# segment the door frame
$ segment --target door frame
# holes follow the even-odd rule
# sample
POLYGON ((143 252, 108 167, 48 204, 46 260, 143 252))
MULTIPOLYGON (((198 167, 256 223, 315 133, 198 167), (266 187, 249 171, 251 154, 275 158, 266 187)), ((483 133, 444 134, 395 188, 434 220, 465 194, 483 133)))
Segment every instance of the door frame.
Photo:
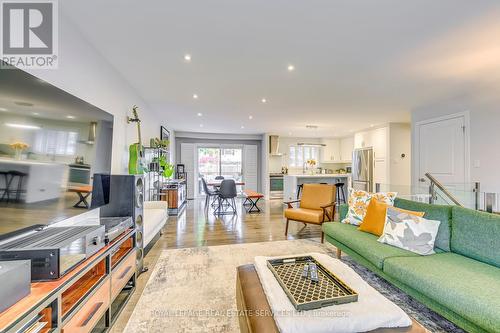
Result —
POLYGON ((450 114, 427 119, 419 121, 414 124, 414 137, 413 135, 414 143, 414 150, 413 154, 414 158, 414 166, 413 185, 414 187, 419 186, 420 171, 420 127, 424 125, 463 117, 465 129, 464 134, 464 164, 465 182, 469 184, 471 180, 470 169, 470 112, 468 111, 459 112, 450 114))

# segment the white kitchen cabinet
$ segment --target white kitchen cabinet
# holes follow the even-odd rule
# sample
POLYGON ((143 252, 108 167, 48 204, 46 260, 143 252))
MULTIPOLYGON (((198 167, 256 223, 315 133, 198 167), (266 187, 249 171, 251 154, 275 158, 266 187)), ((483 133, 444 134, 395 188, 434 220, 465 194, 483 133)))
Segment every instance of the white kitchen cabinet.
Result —
POLYGON ((388 167, 387 160, 383 159, 376 159, 378 160, 374 160, 374 165, 373 170, 374 178, 373 176, 374 182, 374 183, 378 183, 383 184, 383 185, 388 184, 388 167))
POLYGON ((374 156, 374 183, 385 184, 391 186, 409 186, 411 183, 411 160, 410 156, 411 152, 411 128, 409 124, 390 123, 386 126, 356 133, 354 136, 354 147, 355 149, 372 147, 374 156))
POLYGON ((359 132, 355 134, 354 139, 354 147, 357 149, 372 147, 373 147, 373 138, 372 140, 373 135, 373 131, 362 131, 364 132, 359 132))
POLYGON ((338 139, 322 139, 322 143, 326 145, 322 148, 322 162, 326 163, 330 162, 337 162, 341 160, 341 153, 340 140, 338 139))
POLYGON ((379 128, 372 131, 371 135, 372 145, 374 153, 374 158, 377 159, 384 159, 387 157, 388 135, 388 127, 382 127, 384 128, 379 128))
POLYGON ((346 162, 351 162, 352 160, 352 155, 354 147, 354 137, 345 137, 347 138, 342 138, 340 141, 340 157, 341 161, 346 162))

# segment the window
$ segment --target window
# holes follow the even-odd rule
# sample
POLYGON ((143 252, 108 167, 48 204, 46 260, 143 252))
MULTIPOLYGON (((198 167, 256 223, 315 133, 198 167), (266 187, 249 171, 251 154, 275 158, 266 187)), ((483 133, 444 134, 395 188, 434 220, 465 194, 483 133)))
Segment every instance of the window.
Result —
POLYGON ((48 130, 43 130, 37 131, 36 137, 36 141, 34 149, 35 152, 40 154, 55 155, 75 155, 76 151, 76 146, 78 138, 78 133, 70 131, 54 130, 46 129, 48 130))
POLYGON ((311 159, 319 161, 319 147, 307 146, 289 146, 289 167, 294 168, 302 168, 307 160, 311 159))

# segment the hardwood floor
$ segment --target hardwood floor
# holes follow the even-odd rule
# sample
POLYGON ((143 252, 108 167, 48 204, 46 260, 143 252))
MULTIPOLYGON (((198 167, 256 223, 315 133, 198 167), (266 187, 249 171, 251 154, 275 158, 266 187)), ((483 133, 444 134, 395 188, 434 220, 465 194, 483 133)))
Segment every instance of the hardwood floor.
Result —
POLYGON ((203 199, 188 201, 187 207, 179 217, 170 217, 161 236, 145 257, 145 264, 150 270, 137 278, 137 287, 136 291, 113 327, 112 332, 118 333, 123 331, 131 314, 141 295, 162 250, 169 249, 257 242, 304 238, 320 238, 321 230, 319 226, 311 225, 305 226, 301 223, 290 221, 288 237, 285 237, 285 220, 283 216, 283 200, 260 200, 259 205, 263 212, 248 214, 242 206, 242 200, 237 199, 237 215, 228 215, 217 217, 213 215, 213 210, 205 211, 203 199))
MULTIPOLYGON (((237 200, 237 215, 225 215, 218 217, 214 216, 212 210, 205 211, 203 200, 193 200, 188 202, 187 208, 182 215, 176 218, 171 218, 164 230, 163 240, 167 243, 165 248, 178 248, 254 242, 281 240, 287 239, 284 234, 285 228, 285 221, 283 217, 283 200, 270 200, 262 201, 261 208, 263 212, 248 214, 241 204, 241 200, 237 200)), ((304 224, 290 221, 289 239, 320 237, 320 226, 310 225, 304 228, 304 224)))

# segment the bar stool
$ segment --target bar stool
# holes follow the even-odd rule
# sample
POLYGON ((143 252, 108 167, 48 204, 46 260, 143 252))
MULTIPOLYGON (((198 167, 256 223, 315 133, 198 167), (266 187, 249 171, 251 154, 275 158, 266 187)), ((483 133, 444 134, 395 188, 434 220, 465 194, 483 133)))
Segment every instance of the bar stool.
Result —
POLYGON ((337 202, 338 204, 345 203, 346 203, 344 188, 345 183, 339 182, 338 182, 334 185, 336 185, 336 194, 337 202))
MULTIPOLYGON (((303 185, 305 184, 299 184, 301 185, 297 185, 297 200, 301 199, 300 198, 300 194, 303 188, 303 185)), ((324 185, 328 185, 328 183, 321 182, 321 183, 318 184, 324 185)))
POLYGON ((297 200, 301 199, 300 198, 300 194, 303 188, 303 184, 299 184, 298 186, 297 184, 297 200))
POLYGON ((21 194, 27 191, 22 189, 23 183, 24 178, 28 176, 28 173, 12 170, 7 172, 1 172, 0 174, 4 175, 5 179, 6 186, 3 194, 0 201, 3 201, 6 197, 6 201, 9 202, 11 194, 15 196, 15 202, 19 202, 21 198, 21 194), (17 182, 17 188, 13 190, 13 183, 17 176, 18 177, 17 182))

